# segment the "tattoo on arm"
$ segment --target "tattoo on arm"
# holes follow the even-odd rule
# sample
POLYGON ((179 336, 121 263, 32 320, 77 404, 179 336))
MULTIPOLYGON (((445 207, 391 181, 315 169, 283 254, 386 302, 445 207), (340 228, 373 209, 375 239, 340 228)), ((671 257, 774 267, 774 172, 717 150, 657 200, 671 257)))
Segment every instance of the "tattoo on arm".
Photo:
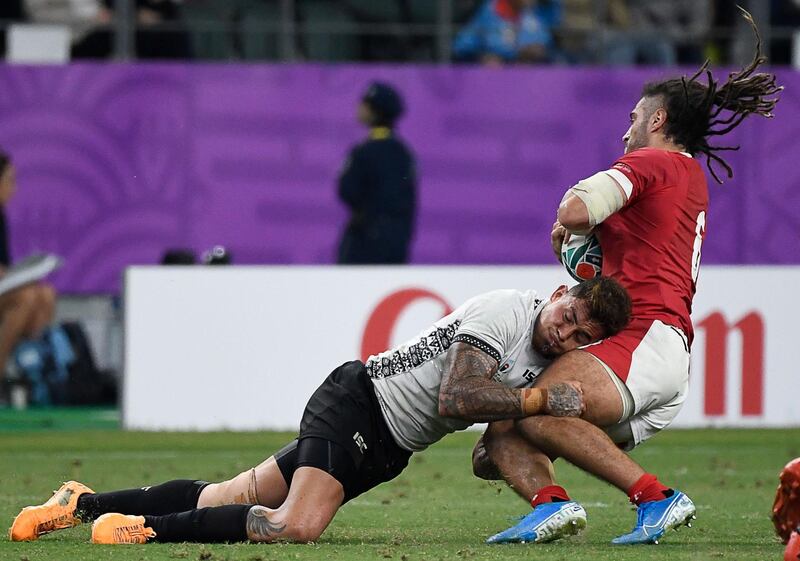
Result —
POLYGON ((509 388, 491 378, 498 368, 498 362, 486 353, 467 343, 457 342, 452 345, 448 351, 439 394, 439 411, 441 415, 476 422, 487 422, 497 420, 523 417, 522 399, 520 390, 509 388))
POLYGON ((286 527, 286 524, 271 521, 268 517, 269 510, 265 507, 261 506, 253 506, 248 513, 246 523, 246 529, 248 537, 251 541, 272 541, 280 535, 286 527))
POLYGON ((582 394, 577 388, 570 384, 564 383, 559 383, 549 386, 547 394, 547 413, 554 416, 561 417, 578 417, 583 413, 584 405, 582 394))

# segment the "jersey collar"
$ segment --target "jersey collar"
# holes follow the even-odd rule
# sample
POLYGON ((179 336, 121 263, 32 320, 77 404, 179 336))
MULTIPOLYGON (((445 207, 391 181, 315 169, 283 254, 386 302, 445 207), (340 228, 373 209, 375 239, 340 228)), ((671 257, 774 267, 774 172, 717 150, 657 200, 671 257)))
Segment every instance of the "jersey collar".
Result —
POLYGON ((384 140, 390 137, 392 132, 391 128, 385 127, 374 127, 370 129, 370 139, 375 140, 384 140))

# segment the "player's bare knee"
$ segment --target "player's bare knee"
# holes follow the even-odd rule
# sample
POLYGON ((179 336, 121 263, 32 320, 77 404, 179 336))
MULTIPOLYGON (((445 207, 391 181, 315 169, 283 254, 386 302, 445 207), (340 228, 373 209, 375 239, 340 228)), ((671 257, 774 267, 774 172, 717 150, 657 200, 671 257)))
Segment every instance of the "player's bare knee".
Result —
POLYGON ((250 541, 257 542, 270 542, 285 538, 286 523, 280 519, 279 512, 257 505, 250 508, 246 520, 246 526, 247 536, 250 541))
POLYGON ((483 438, 481 438, 473 449, 472 460, 473 475, 481 479, 488 480, 497 480, 502 478, 498 468, 487 452, 483 438))
POLYGON ((21 307, 33 309, 37 306, 39 299, 38 292, 35 285, 29 285, 15 290, 12 294, 12 302, 13 306, 23 308, 21 307))
POLYGON ((264 542, 285 541, 299 543, 308 543, 316 541, 325 529, 325 525, 318 524, 312 519, 295 515, 290 511, 283 509, 272 510, 261 506, 255 506, 250 509, 247 518, 247 532, 249 541, 264 542))
POLYGON ((38 289, 37 295, 39 308, 50 314, 54 311, 56 302, 56 294, 54 289, 50 285, 44 284, 37 285, 38 289))
POLYGON ((308 543, 317 541, 325 529, 318 526, 306 524, 297 524, 287 527, 287 538, 294 542, 301 543, 308 543))

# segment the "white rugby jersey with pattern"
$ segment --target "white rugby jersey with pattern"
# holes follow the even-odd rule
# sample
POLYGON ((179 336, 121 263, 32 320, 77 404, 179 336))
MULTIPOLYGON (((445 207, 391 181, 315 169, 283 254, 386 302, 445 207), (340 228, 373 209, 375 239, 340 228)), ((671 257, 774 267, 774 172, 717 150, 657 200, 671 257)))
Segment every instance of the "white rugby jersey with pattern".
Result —
POLYGON ((397 443, 408 451, 420 451, 452 432, 465 429, 474 423, 459 419, 441 417, 438 412, 438 401, 447 350, 455 342, 468 343, 482 350, 497 360, 499 365, 494 376, 495 380, 510 388, 531 387, 537 377, 551 361, 538 354, 531 345, 535 321, 545 303, 534 290, 523 291, 507 289, 493 291, 473 297, 455 310, 410 340, 392 349, 369 357, 366 363, 366 370, 374 385, 386 423, 397 443))

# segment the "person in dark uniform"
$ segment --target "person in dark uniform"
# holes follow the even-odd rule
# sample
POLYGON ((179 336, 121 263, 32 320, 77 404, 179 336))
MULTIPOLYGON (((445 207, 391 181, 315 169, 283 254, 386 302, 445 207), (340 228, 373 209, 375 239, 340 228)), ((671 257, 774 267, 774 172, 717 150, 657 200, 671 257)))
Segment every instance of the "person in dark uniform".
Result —
POLYGON ((369 138, 351 150, 339 179, 338 190, 339 197, 351 210, 351 216, 340 242, 337 262, 341 264, 398 264, 407 262, 414 221, 417 182, 414 156, 406 144, 394 134, 394 125, 404 111, 403 101, 397 91, 387 84, 375 82, 368 88, 358 108, 358 120, 370 129, 369 138))

